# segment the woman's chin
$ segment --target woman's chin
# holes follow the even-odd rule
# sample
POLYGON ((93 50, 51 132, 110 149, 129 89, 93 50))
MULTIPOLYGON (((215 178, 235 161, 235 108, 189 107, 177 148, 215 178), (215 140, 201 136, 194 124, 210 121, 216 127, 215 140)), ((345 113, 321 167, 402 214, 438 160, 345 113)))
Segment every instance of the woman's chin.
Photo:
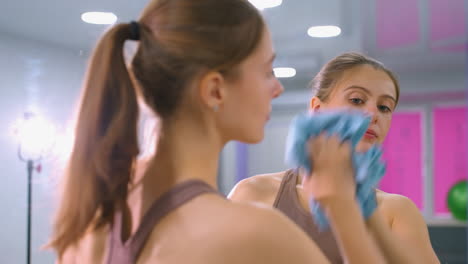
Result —
POLYGON ((247 135, 241 139, 239 139, 237 140, 247 144, 257 144, 261 142, 264 138, 264 131, 260 131, 262 132, 253 133, 249 135, 247 135))
POLYGON ((253 137, 246 141, 248 142, 245 143, 252 144, 257 144, 262 142, 264 138, 264 135, 263 134, 256 137, 253 137))

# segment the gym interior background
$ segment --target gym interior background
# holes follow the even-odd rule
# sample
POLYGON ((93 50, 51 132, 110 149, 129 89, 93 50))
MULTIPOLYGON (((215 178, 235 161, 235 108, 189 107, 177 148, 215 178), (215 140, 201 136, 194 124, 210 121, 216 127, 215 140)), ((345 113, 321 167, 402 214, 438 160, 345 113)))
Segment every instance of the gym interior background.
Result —
MULTIPOLYGON (((238 180, 257 174, 277 171, 287 168, 284 162, 284 144, 289 122, 294 115, 307 109, 310 93, 308 83, 326 61, 345 51, 360 51, 381 61, 397 73, 401 84, 401 99, 387 140, 384 145, 388 170, 380 186, 383 190, 408 196, 417 204, 427 221, 433 245, 442 263, 467 263, 466 223, 453 218, 446 206, 447 191, 457 182, 467 178, 467 72, 467 1, 461 0, 283 0, 274 2, 282 5, 262 10, 271 29, 277 55, 275 66, 295 68, 295 76, 280 79, 285 87, 285 93, 273 102, 273 117, 267 126, 266 139, 258 145, 247 145, 236 142, 228 144, 222 154, 219 177, 221 190, 226 194, 238 180), (338 26, 341 32, 338 36, 317 38, 307 35, 310 26, 338 26)), ((85 23, 81 18, 82 13, 90 11, 103 11, 115 13, 118 22, 126 22, 136 19, 146 1, 85 0, 72 2, 48 0, 38 1, 3 1, 0 11, 0 106, 0 165, 2 184, 0 195, 1 224, 0 239, 0 262, 5 263, 24 263, 26 251, 27 188, 27 166, 17 158, 18 147, 13 128, 25 111, 34 111, 53 124, 55 133, 52 150, 43 157, 40 170, 34 170, 32 181, 32 263, 53 263, 54 255, 40 249, 49 236, 51 215, 55 204, 56 182, 70 148, 72 120, 87 60, 96 41, 108 26, 85 23)), ((271 0, 256 1, 265 4, 271 0)))

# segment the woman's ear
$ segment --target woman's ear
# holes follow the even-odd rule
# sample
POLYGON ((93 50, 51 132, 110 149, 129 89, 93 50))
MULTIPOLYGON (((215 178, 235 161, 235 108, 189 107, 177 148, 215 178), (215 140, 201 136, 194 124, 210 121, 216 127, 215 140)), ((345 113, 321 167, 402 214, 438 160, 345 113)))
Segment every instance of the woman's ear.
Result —
POLYGON ((313 112, 319 110, 321 106, 322 102, 317 96, 315 96, 311 98, 309 106, 309 110, 313 112))
POLYGON ((226 95, 225 78, 218 72, 210 72, 201 77, 199 82, 198 91, 201 101, 208 107, 216 111, 222 104, 225 99, 226 95))

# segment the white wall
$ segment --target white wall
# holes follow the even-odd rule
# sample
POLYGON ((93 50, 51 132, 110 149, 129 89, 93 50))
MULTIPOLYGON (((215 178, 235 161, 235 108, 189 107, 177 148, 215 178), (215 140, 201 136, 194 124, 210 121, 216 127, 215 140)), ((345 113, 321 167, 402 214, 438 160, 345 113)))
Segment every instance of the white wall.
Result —
MULTIPOLYGON (((37 110, 61 130, 71 116, 73 108, 77 100, 86 59, 78 51, 68 50, 0 33, 0 104, 2 111, 0 111, 0 176, 2 187, 0 194, 0 263, 26 263, 26 201, 27 181, 26 164, 21 162, 17 157, 17 147, 12 136, 12 127, 14 122, 21 117, 23 112, 30 109, 37 110)), ((39 251, 40 246, 47 240, 50 230, 51 213, 54 202, 52 198, 56 191, 50 177, 57 168, 57 163, 49 158, 43 162, 43 171, 39 174, 35 173, 33 178, 32 243, 32 263, 53 263, 54 256, 49 252, 39 251)))

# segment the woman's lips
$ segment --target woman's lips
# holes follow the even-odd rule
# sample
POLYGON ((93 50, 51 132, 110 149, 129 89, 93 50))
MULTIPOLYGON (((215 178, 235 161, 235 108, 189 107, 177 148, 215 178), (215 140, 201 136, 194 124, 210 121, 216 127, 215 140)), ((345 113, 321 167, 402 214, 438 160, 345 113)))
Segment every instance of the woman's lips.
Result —
POLYGON ((378 137, 376 132, 370 129, 368 129, 364 135, 365 138, 370 139, 377 139, 377 137, 378 137))

